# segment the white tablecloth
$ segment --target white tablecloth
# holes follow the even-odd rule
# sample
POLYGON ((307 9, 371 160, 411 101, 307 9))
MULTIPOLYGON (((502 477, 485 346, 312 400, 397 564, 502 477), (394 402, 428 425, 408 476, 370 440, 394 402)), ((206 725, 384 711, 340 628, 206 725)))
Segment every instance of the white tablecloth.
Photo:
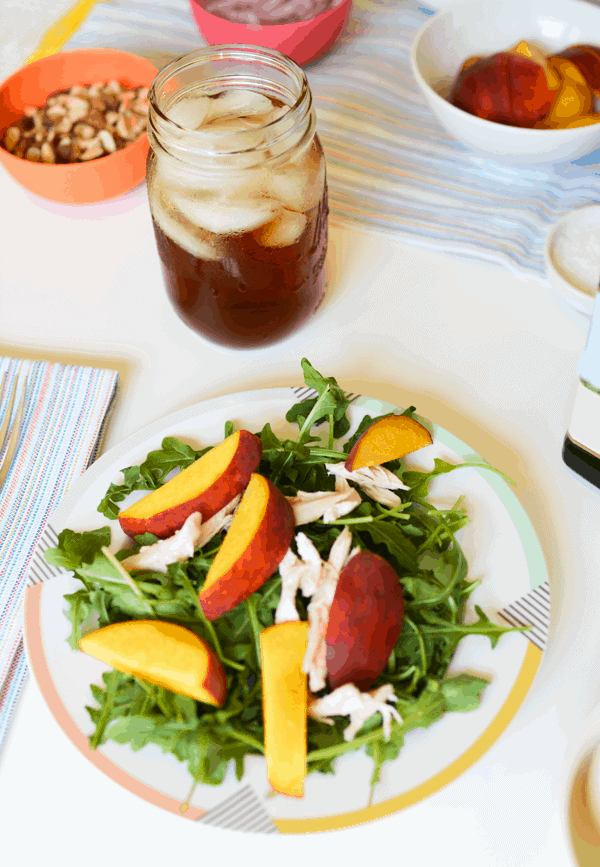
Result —
MULTIPOLYGON (((547 559, 553 602, 550 645, 535 684, 521 710, 499 741, 466 773, 434 795, 393 817, 346 831, 298 838, 237 836, 185 821, 139 800, 97 771, 69 742, 49 712, 33 679, 25 685, 0 760, 0 819, 3 862, 10 865, 84 861, 87 867, 115 864, 224 863, 305 865, 310 864, 418 863, 454 867, 568 867, 577 864, 571 846, 571 790, 581 756, 598 738, 600 631, 600 492, 567 470, 559 456, 575 393, 578 364, 590 323, 544 284, 490 264, 455 258, 334 221, 331 228, 328 295, 308 329, 281 344, 243 355, 206 346, 176 318, 166 300, 143 187, 116 202, 75 208, 47 203, 29 194, 1 172, 0 284, 2 288, 1 355, 65 361, 117 370, 124 386, 105 441, 107 448, 151 420, 205 398, 243 389, 299 383, 299 359, 306 355, 317 368, 336 377, 345 388, 403 405, 417 404, 420 411, 460 437, 517 482, 519 496, 534 525, 547 559)), ((592 845, 585 867, 597 864, 592 845)))
POLYGON ((299 383, 299 359, 304 356, 349 389, 404 405, 417 404, 421 412, 453 432, 514 479, 544 549, 551 581, 553 604, 550 644, 536 683, 520 712, 497 743, 467 772, 433 796, 396 815, 368 826, 311 837, 228 837, 224 832, 183 821, 139 800, 102 775, 71 745, 46 707, 32 678, 24 689, 0 759, 0 812, 5 863, 35 864, 50 856, 68 862, 84 856, 89 867, 105 865, 108 851, 115 863, 217 860, 253 864, 362 863, 378 858, 409 863, 511 867, 560 867, 572 864, 565 814, 578 751, 598 694, 600 583, 600 492, 570 473, 561 461, 560 451, 575 392, 577 366, 585 341, 589 321, 537 281, 518 278, 495 266, 454 259, 344 226, 332 225, 327 297, 307 330, 272 348, 242 354, 207 347, 175 317, 166 300, 143 187, 117 202, 75 208, 47 203, 27 193, 3 173, 0 178, 4 225, 0 237, 0 281, 3 285, 1 354, 67 360, 118 370, 124 387, 107 435, 106 448, 151 420, 201 399, 250 388, 299 383))

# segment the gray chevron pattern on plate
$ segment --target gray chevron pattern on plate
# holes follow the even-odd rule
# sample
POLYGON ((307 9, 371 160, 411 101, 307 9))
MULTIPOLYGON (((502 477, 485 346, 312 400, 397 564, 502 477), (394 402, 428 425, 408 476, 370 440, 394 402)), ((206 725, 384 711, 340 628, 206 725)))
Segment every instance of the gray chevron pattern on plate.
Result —
MULTIPOLYGON (((290 389, 298 401, 316 398, 318 396, 318 392, 314 389, 304 386, 306 387, 296 387, 290 389)), ((353 393, 345 393, 346 398, 349 400, 353 400, 358 396, 353 393)))
POLYGON ((531 626, 531 629, 523 633, 535 646, 544 651, 547 644, 550 622, 550 593, 549 582, 545 582, 499 612, 500 616, 513 626, 531 626))
POLYGON ((42 532, 30 564, 27 585, 32 586, 48 580, 61 574, 64 574, 66 570, 52 566, 46 562, 44 555, 45 551, 57 545, 58 541, 58 537, 55 531, 50 524, 46 524, 46 526, 42 532))
POLYGON ((228 830, 259 833, 280 833, 268 814, 262 802, 252 787, 246 785, 229 798, 203 815, 198 822, 228 830))

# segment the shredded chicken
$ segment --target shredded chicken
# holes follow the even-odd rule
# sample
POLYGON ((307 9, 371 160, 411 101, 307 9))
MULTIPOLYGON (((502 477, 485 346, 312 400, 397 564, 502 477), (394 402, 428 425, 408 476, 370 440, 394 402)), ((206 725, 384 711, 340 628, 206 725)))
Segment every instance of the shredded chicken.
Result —
POLYGON ((344 731, 344 739, 348 742, 352 740, 367 720, 377 713, 381 714, 385 739, 389 740, 391 733, 391 722, 392 716, 397 722, 402 723, 402 718, 395 708, 386 703, 398 701, 391 684, 386 684, 375 690, 362 694, 354 684, 350 683, 338 688, 324 697, 313 700, 308 709, 308 715, 328 724, 333 724, 332 716, 350 716, 350 724, 344 731))
POLYGON ((165 539, 159 540, 151 545, 141 547, 139 552, 123 560, 121 565, 126 569, 147 569, 157 571, 166 574, 168 564, 185 561, 193 556, 196 548, 205 546, 218 532, 229 527, 233 518, 233 513, 242 495, 238 495, 219 512, 210 518, 206 523, 202 523, 202 517, 200 512, 194 512, 186 520, 182 527, 171 536, 165 539))
POLYGON ((287 498, 294 512, 296 526, 301 525, 321 518, 326 524, 346 515, 362 502, 359 492, 350 486, 343 477, 336 477, 335 491, 311 492, 298 491, 296 496, 287 498))
POLYGON ((338 478, 343 478, 357 483, 368 496, 380 503, 391 508, 401 504, 401 499, 395 494, 391 492, 394 490, 409 490, 409 488, 400 481, 396 475, 386 468, 379 465, 348 471, 342 462, 331 464, 324 464, 327 471, 338 478))
POLYGON ((300 558, 289 548, 279 566, 282 583, 280 599, 275 614, 275 624, 299 620, 295 599, 299 588, 305 597, 313 597, 308 609, 309 634, 303 669, 308 675, 311 691, 317 691, 325 686, 326 668, 326 635, 330 610, 340 573, 345 564, 360 550, 357 546, 348 554, 352 539, 350 530, 346 526, 332 546, 327 563, 323 561, 311 540, 301 531, 295 536, 300 558))
POLYGON ((300 583, 305 565, 296 555, 290 547, 279 565, 279 570, 282 580, 280 597, 275 614, 275 624, 300 620, 296 606, 295 599, 300 583))
POLYGON ((295 604, 296 594, 299 588, 305 597, 311 597, 315 592, 320 581, 323 562, 316 548, 310 539, 304 533, 300 532, 296 535, 296 544, 301 557, 297 557, 290 547, 279 565, 279 570, 282 580, 281 597, 275 615, 275 624, 300 619, 295 604))
POLYGON ((196 545, 201 548, 205 546, 218 532, 229 529, 233 521, 234 513, 243 495, 240 493, 221 510, 205 522, 201 527, 196 545))
POLYGON ((310 597, 314 594, 321 579, 321 571, 323 562, 316 548, 310 539, 304 533, 300 532, 296 536, 296 542, 298 550, 303 562, 309 567, 304 570, 301 580, 300 586, 303 596, 310 597))
POLYGON ((350 471, 346 469, 344 463, 326 463, 325 467, 330 474, 350 480, 354 481, 360 485, 367 483, 391 490, 395 490, 400 489, 405 490, 409 489, 396 475, 386 468, 382 466, 372 466, 350 471))
POLYGON ((339 575, 350 552, 352 537, 348 527, 344 528, 332 546, 328 560, 322 564, 319 581, 307 609, 309 626, 307 648, 303 664, 303 671, 309 676, 309 688, 313 693, 325 688, 327 675, 326 654, 326 635, 330 610, 334 597, 339 575))

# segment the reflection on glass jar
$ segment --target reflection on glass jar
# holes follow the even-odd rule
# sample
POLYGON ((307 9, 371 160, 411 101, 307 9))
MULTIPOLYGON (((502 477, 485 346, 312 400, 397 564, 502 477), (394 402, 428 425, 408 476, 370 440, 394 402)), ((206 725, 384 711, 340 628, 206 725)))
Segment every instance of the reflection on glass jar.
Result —
POLYGON ((328 209, 324 154, 316 133, 316 118, 309 87, 303 71, 290 59, 272 50, 233 45, 208 48, 189 54, 166 67, 156 78, 150 93, 149 136, 152 147, 148 160, 147 185, 156 239, 170 298, 178 314, 193 329, 217 343, 242 348, 268 345, 290 334, 316 310, 324 293, 328 209))

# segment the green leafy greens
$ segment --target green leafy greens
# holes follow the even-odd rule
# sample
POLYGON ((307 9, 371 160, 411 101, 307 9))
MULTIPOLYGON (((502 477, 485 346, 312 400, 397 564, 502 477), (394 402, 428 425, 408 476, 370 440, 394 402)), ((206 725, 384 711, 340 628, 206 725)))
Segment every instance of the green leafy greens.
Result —
MULTIPOLYGON (((265 753, 258 637, 261 629, 273 625, 282 582, 277 572, 245 603, 209 624, 196 598, 222 540, 221 533, 186 562, 169 565, 167 573, 135 570, 128 583, 101 552, 110 542, 110 526, 87 532, 61 531, 57 547, 45 553, 49 563, 73 571, 83 587, 65 597, 72 629, 70 643, 74 649, 85 632, 113 623, 151 617, 177 623, 195 632, 214 649, 225 666, 228 697, 219 709, 114 670, 103 676, 104 687, 90 686, 97 707, 87 707, 94 729, 90 742, 94 749, 108 739, 138 749, 152 743, 186 763, 194 783, 220 785, 231 761, 238 779, 243 775, 245 756, 265 753)), ((487 635, 493 647, 508 629, 492 623, 478 607, 476 623, 463 624, 465 602, 479 582, 466 581, 467 565, 454 533, 469 521, 459 501, 452 509, 438 510, 426 501, 430 480, 456 467, 438 459, 431 473, 409 470, 400 459, 386 464, 411 490, 401 491, 402 505, 387 509, 362 492, 362 503, 344 518, 325 525, 321 520, 301 527, 324 558, 345 524, 351 529, 355 544, 379 553, 397 570, 405 596, 405 615, 400 637, 379 680, 372 687, 392 683, 403 723, 393 722, 390 740, 385 740, 379 713, 367 721, 354 740, 346 742, 342 734, 349 720, 338 716, 332 726, 308 718, 308 772, 333 773, 336 757, 364 746, 374 762, 372 787, 378 783, 382 766, 397 757, 408 730, 431 725, 447 713, 475 709, 487 680, 468 673, 450 677, 446 672, 460 639, 470 634, 487 635)), ((373 420, 367 416, 340 452, 334 444, 351 429, 347 413, 350 402, 333 377, 324 378, 303 358, 302 364, 306 385, 317 390, 317 397, 294 404, 285 417, 299 428, 297 439, 280 439, 267 423, 258 434, 264 447, 259 470, 289 496, 301 491, 334 490, 334 481, 323 464, 345 460, 350 447, 373 420), (323 440, 314 430, 326 424, 323 440)), ((98 509, 107 519, 117 518, 120 504, 132 491, 158 489, 171 471, 187 467, 209 449, 196 450, 172 437, 165 437, 160 449, 150 452, 142 465, 124 468, 122 484, 111 484, 98 509)), ((136 538, 136 550, 156 540, 150 533, 136 538)), ((306 619, 306 600, 299 594, 296 602, 302 619, 306 619)), ((120 560, 134 552, 130 549, 116 554, 120 560)), ((226 422, 225 436, 233 432, 232 422, 226 422)))

